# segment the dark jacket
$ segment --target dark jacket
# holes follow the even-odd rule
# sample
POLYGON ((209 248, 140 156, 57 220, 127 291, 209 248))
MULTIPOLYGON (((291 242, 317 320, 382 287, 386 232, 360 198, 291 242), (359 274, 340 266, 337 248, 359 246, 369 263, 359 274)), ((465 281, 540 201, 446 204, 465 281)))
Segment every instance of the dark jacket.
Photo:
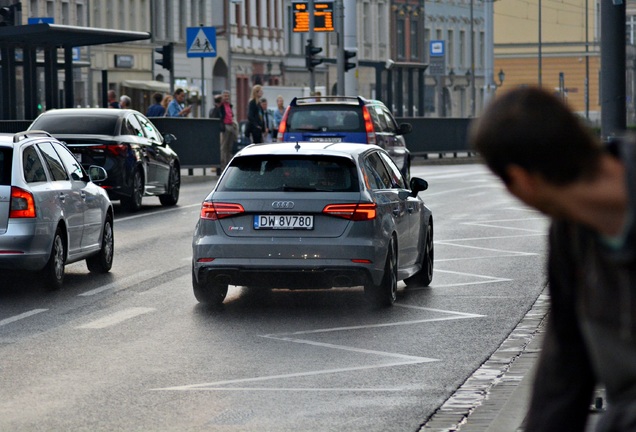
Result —
POLYGON ((248 114, 247 118, 249 123, 250 129, 258 129, 262 131, 264 129, 264 125, 262 107, 254 99, 250 99, 248 106, 248 114))
POLYGON ((605 388, 609 406, 600 424, 600 431, 636 431, 636 160, 635 144, 625 142, 618 145, 618 155, 625 164, 629 198, 629 211, 632 217, 621 244, 612 245, 590 229, 570 222, 554 221, 550 230, 548 272, 551 306, 550 316, 535 380, 531 404, 527 419, 526 432, 583 431, 595 386, 600 385, 605 388))

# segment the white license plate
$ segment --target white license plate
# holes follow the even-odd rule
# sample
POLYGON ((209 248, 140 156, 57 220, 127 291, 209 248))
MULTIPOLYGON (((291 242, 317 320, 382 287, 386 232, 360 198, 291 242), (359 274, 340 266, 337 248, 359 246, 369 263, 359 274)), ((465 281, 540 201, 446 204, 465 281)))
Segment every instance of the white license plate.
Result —
POLYGON ((312 137, 308 140, 311 142, 325 142, 329 143, 333 142, 334 143, 341 142, 343 138, 337 137, 312 137))
POLYGON ((74 153, 74 155, 77 160, 77 161, 81 163, 82 161, 82 154, 78 153, 74 153))
POLYGON ((279 229, 302 230, 313 230, 313 215, 256 215, 254 218, 254 229, 279 229))

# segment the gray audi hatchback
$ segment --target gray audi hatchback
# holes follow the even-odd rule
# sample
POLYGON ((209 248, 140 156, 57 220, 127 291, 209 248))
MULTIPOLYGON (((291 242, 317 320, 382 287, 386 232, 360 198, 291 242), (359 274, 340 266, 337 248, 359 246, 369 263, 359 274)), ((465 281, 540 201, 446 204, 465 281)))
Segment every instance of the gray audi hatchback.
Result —
POLYGON ((301 142, 251 145, 239 152, 224 171, 215 187, 202 203, 200 217, 193 235, 192 283, 195 297, 200 303, 219 304, 224 301, 230 285, 258 288, 309 289, 362 286, 369 300, 377 306, 390 306, 396 299, 398 281, 425 286, 430 284, 433 274, 433 216, 418 194, 429 186, 424 179, 413 177, 408 184, 387 152, 378 146, 352 143, 301 142))

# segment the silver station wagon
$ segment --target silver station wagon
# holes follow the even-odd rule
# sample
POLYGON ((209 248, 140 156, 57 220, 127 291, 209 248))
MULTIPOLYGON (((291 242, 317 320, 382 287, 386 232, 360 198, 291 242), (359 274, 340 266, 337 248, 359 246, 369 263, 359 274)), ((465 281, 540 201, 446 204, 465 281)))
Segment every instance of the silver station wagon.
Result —
POLYGON ((16 270, 41 271, 48 288, 60 288, 63 283, 66 264, 85 259, 90 272, 105 273, 112 268, 114 250, 113 227, 113 208, 106 192, 91 180, 102 181, 108 177, 103 167, 93 166, 89 168, 90 177, 66 146, 47 133, 40 131, 29 131, 16 134, 0 134, 0 273, 9 269, 16 270))
POLYGON ((433 216, 418 194, 429 186, 422 178, 412 178, 407 185, 402 174, 387 152, 378 146, 352 143, 301 142, 251 145, 239 152, 224 171, 216 186, 203 202, 200 217, 194 232, 192 274, 194 294, 199 302, 213 305, 223 303, 230 284, 257 288, 310 289, 362 286, 369 300, 376 306, 391 306, 396 299, 398 281, 404 280, 407 285, 429 286, 433 276, 433 216))

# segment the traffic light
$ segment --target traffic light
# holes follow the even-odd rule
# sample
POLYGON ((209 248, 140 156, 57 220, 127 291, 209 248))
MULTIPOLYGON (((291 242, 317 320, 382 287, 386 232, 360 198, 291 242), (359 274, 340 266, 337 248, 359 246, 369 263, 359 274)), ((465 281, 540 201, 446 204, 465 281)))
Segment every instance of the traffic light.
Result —
POLYGON ((348 58, 349 59, 356 56, 358 52, 354 51, 345 50, 344 53, 345 64, 344 67, 345 72, 349 71, 349 70, 354 68, 358 65, 356 63, 348 62, 348 58))
POLYGON ((313 46, 313 41, 310 39, 308 39, 305 47, 306 65, 307 69, 311 71, 315 68, 314 67, 322 63, 324 59, 319 59, 315 57, 318 53, 322 52, 322 48, 313 46))
POLYGON ((20 3, 17 3, 9 6, 0 7, 0 26, 4 27, 5 26, 16 26, 16 11, 21 10, 20 3))
POLYGON ((159 48, 155 48, 155 52, 162 54, 162 58, 156 59, 155 63, 170 71, 174 70, 173 69, 173 47, 172 42, 159 48))

